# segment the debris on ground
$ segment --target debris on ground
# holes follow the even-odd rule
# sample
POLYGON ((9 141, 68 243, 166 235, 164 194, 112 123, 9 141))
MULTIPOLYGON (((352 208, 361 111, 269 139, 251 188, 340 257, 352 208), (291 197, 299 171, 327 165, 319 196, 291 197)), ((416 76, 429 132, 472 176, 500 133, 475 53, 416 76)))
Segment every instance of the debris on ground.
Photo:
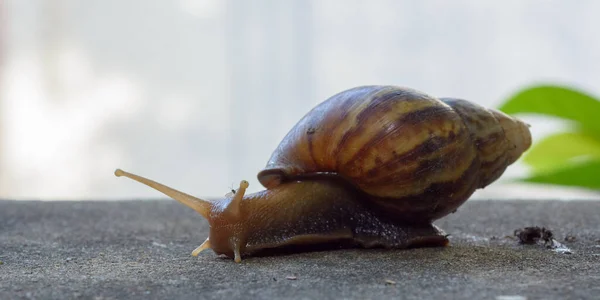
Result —
POLYGON ((551 243, 553 239, 553 232, 543 227, 539 227, 535 226, 536 227, 526 227, 522 229, 518 229, 514 231, 514 235, 518 237, 520 243, 525 244, 537 244, 541 240, 543 240, 545 244, 551 243))
POLYGON ((396 284, 396 281, 391 280, 387 279, 385 281, 386 284, 391 285, 392 285, 396 284))
POLYGON ((570 242, 568 243, 575 242, 577 240, 576 236, 571 235, 567 235, 564 239, 565 242, 570 242))
POLYGON ((563 244, 553 239, 552 242, 552 244, 547 247, 553 249, 553 251, 562 254, 572 254, 572 253, 571 249, 570 249, 563 244))
POLYGON ((298 278, 295 276, 287 276, 286 279, 289 280, 295 280, 298 278))
MULTIPOLYGON (((514 234, 519 240, 520 244, 536 244, 542 241, 547 248, 553 249, 554 252, 565 254, 572 254, 572 251, 567 247, 556 240, 554 238, 552 231, 543 227, 534 226, 515 230, 514 234)), ((567 238, 564 239, 567 240, 567 238)))

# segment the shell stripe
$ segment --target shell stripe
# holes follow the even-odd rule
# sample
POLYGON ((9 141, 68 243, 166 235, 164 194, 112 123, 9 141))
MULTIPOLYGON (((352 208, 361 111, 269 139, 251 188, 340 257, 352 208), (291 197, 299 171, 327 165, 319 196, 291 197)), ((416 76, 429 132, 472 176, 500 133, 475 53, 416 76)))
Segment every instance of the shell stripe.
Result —
MULTIPOLYGON (((452 145, 455 141, 457 135, 453 134, 445 138, 441 137, 437 137, 431 138, 407 152, 397 155, 392 159, 382 164, 376 169, 372 169, 366 172, 370 177, 370 179, 380 181, 383 177, 376 177, 377 173, 380 169, 392 170, 397 167, 401 167, 402 162, 407 167, 414 165, 418 166, 415 169, 413 174, 406 174, 406 172, 400 172, 407 176, 417 175, 431 168, 433 166, 440 164, 435 162, 442 159, 436 154, 447 155, 448 153, 447 147, 452 145), (442 153, 435 153, 437 152, 444 152, 442 153)), ((398 173, 393 173, 384 178, 392 179, 398 173)))
POLYGON ((429 222, 440 218, 449 212, 454 210, 467 200, 473 193, 479 181, 477 174, 479 167, 479 161, 476 157, 471 162, 466 170, 462 171, 462 175, 451 181, 433 183, 425 189, 419 194, 396 198, 373 197, 372 200, 378 203, 382 210, 381 211, 397 221, 409 223, 422 222, 429 222))
MULTIPOLYGON (((422 102, 417 101, 413 104, 407 103, 400 103, 407 108, 395 116, 389 116, 390 112, 399 101, 387 101, 391 98, 385 97, 381 97, 376 105, 371 105, 366 109, 356 116, 355 126, 347 129, 339 143, 337 143, 331 155, 337 159, 337 166, 344 165, 364 155, 369 148, 394 135, 401 135, 400 130, 409 130, 414 131, 418 125, 422 124, 428 121, 435 121, 434 116, 449 110, 450 112, 451 108, 446 106, 434 106, 428 103, 424 106, 422 102), (382 126, 367 127, 367 124, 372 124, 375 123, 382 126), (374 119, 375 122, 370 122, 369 117, 374 119)), ((408 140, 398 141, 408 145, 408 140)), ((414 144, 418 145, 419 141, 414 144)))
MULTIPOLYGON (((340 121, 335 123, 334 133, 331 136, 332 140, 326 147, 326 152, 337 159, 335 166, 339 166, 341 163, 341 150, 348 150, 346 146, 352 138, 356 136, 359 131, 363 131, 369 128, 364 128, 363 124, 365 124, 365 111, 373 111, 374 107, 378 107, 377 103, 392 103, 391 98, 398 95, 395 93, 389 93, 389 90, 384 89, 368 95, 363 102, 355 101, 351 101, 354 99, 347 99, 346 102, 354 103, 349 107, 353 107, 352 114, 346 112, 341 116, 340 121), (341 136, 339 140, 335 140, 335 136, 341 136), (338 132, 345 129, 347 129, 343 132, 338 132)), ((334 120, 328 120, 325 122, 330 122, 334 120)), ((341 106, 345 107, 346 105, 341 106)))
MULTIPOLYGON (((405 113, 395 120, 387 130, 380 130, 369 140, 351 157, 350 161, 357 159, 357 158, 365 155, 373 147, 392 135, 396 134, 405 127, 412 126, 416 126, 426 121, 432 117, 440 113, 446 112, 452 110, 448 107, 438 106, 429 106, 422 109, 405 113)), ((405 153, 409 153, 414 152, 414 149, 421 147, 424 143, 419 143, 413 148, 406 151, 405 153)), ((425 142, 433 147, 435 143, 435 139, 440 137, 434 137, 432 143, 425 142)), ((395 153, 398 155, 403 155, 401 154, 395 153)))
POLYGON ((431 185, 443 182, 452 182, 465 175, 469 170, 474 161, 477 161, 477 166, 479 169, 479 161, 474 151, 463 153, 460 152, 461 144, 453 143, 449 143, 445 150, 432 152, 430 155, 415 159, 408 164, 403 166, 401 161, 390 167, 398 170, 383 177, 375 178, 359 183, 366 189, 377 186, 380 192, 389 189, 395 192, 397 196, 419 195, 424 191, 428 189, 431 185))

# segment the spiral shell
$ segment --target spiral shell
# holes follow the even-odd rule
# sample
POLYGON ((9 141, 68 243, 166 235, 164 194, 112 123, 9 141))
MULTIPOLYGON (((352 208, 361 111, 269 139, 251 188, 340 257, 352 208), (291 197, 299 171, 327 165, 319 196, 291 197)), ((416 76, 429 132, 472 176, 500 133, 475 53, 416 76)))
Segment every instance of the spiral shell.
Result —
POLYGON ((304 116, 288 133, 273 153, 266 167, 258 175, 258 180, 268 189, 281 183, 302 177, 329 174, 340 176, 364 192, 385 211, 408 221, 430 221, 443 216, 454 210, 470 197, 477 188, 482 188, 500 177, 508 165, 515 161, 530 144, 529 131, 523 123, 494 110, 489 110, 464 100, 445 98, 439 99, 413 89, 391 86, 363 86, 344 91, 335 95, 318 105, 304 116), (518 136, 512 138, 507 133, 518 136))

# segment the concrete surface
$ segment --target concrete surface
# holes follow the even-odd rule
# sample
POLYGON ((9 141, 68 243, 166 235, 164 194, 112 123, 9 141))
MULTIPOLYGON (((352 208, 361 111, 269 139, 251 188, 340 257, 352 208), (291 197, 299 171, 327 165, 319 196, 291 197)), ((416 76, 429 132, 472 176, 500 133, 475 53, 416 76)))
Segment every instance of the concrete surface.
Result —
POLYGON ((600 202, 548 202, 536 201, 502 202, 470 201, 455 214, 436 222, 451 235, 451 247, 392 251, 357 249, 315 252, 245 259, 241 265, 217 256, 211 251, 204 252, 198 257, 191 257, 189 253, 207 237, 207 224, 199 215, 174 201, 154 201, 100 202, 22 202, 0 201, 0 299, 251 299, 255 298, 324 299, 350 298, 363 299, 600 299, 600 202), (515 229, 532 225, 545 226, 554 232, 556 239, 572 249, 573 254, 559 254, 540 245, 525 246, 508 237, 515 229), (563 242, 566 235, 575 235, 575 242, 563 242))

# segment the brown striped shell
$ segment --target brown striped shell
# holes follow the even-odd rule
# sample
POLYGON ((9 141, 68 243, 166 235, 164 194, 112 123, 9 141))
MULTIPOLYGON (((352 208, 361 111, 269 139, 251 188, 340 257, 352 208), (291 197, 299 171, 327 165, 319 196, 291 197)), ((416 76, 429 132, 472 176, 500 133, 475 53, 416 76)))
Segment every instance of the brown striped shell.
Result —
POLYGON ((284 182, 322 173, 336 174, 360 189, 386 211, 407 220, 430 221, 441 217, 454 210, 470 197, 475 190, 484 187, 497 179, 530 145, 531 139, 527 125, 496 110, 489 110, 464 100, 445 98, 439 99, 412 89, 390 86, 363 86, 341 92, 321 103, 304 116, 288 133, 272 155, 265 169, 258 173, 258 180, 268 189, 284 182))

